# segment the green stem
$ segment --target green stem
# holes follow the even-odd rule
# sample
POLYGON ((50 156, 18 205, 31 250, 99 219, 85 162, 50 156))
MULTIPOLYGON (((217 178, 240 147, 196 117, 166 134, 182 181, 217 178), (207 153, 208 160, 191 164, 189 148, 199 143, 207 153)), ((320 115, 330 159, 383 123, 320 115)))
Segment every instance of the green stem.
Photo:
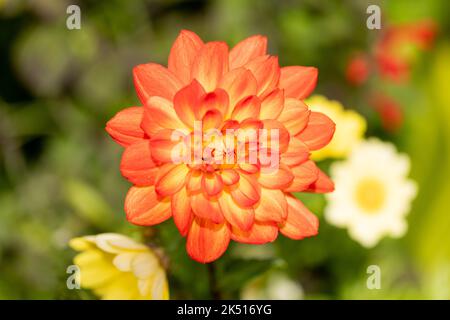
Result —
POLYGON ((214 264, 215 263, 210 263, 207 265, 208 271, 209 283, 210 289, 210 293, 211 297, 215 300, 221 300, 221 295, 219 289, 218 291, 218 287, 216 275, 216 268, 214 264))

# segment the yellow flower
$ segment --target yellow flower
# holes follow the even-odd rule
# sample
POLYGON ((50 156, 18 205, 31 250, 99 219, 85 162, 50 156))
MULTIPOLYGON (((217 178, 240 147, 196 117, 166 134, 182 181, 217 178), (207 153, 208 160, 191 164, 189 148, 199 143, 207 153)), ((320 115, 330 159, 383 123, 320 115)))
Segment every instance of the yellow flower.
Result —
POLYGON ((362 142, 355 147, 346 161, 334 162, 330 168, 331 177, 335 183, 335 191, 326 196, 328 202, 324 212, 326 221, 336 226, 347 228, 351 238, 368 248, 375 246, 383 237, 390 236, 398 238, 403 236, 407 230, 406 216, 410 209, 411 203, 417 192, 417 186, 415 182, 407 178, 410 167, 410 162, 407 155, 399 154, 393 144, 379 141, 380 140, 372 138, 362 142))
POLYGON ((74 257, 74 262, 80 269, 81 287, 88 289, 92 289, 94 293, 103 299, 124 300, 148 300, 153 299, 160 300, 169 298, 168 285, 165 272, 154 252, 148 247, 120 234, 106 233, 98 235, 81 237, 72 239, 69 244, 73 249, 81 252, 74 257))
POLYGON ((336 126, 335 133, 330 143, 325 148, 312 152, 312 158, 316 160, 321 160, 327 158, 339 158, 347 156, 355 145, 359 143, 363 137, 367 126, 365 119, 358 113, 352 110, 345 110, 341 103, 333 100, 328 100, 325 96, 315 95, 305 101, 312 111, 317 111, 323 113, 331 118, 335 122, 336 126))

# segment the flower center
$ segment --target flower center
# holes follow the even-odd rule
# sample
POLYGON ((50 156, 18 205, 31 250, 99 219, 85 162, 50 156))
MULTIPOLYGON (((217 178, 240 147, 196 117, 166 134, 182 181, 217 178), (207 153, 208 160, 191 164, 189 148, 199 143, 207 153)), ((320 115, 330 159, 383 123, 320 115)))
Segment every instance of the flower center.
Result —
POLYGON ((357 204, 361 209, 369 213, 373 213, 378 210, 382 207, 385 201, 386 195, 386 191, 384 186, 382 182, 375 178, 364 178, 357 184, 354 196, 357 204))

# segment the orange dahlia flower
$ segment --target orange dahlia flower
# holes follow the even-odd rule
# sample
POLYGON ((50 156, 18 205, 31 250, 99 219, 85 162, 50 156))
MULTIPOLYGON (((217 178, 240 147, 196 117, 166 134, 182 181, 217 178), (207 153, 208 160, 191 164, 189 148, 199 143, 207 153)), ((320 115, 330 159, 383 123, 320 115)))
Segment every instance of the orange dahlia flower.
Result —
MULTIPOLYGON (((299 200, 292 196, 291 192, 328 192, 334 189, 333 183, 309 158, 310 152, 324 147, 331 139, 334 132, 334 124, 326 115, 310 111, 302 100, 310 94, 316 85, 317 69, 312 67, 292 66, 280 68, 277 57, 266 54, 267 39, 259 35, 247 38, 230 50, 225 42, 203 42, 195 33, 183 30, 173 44, 168 61, 168 67, 153 63, 138 65, 132 70, 137 93, 143 106, 131 107, 120 111, 107 123, 106 130, 116 142, 125 147, 120 166, 122 175, 133 184, 125 199, 125 210, 128 220, 134 224, 146 226, 158 224, 172 217, 181 235, 187 237, 186 249, 191 258, 203 263, 214 261, 224 253, 231 239, 241 243, 260 244, 274 241, 280 233, 295 240, 315 235, 318 231, 318 219, 299 200), (219 162, 212 149, 213 160, 202 157, 193 162, 173 162, 173 155, 177 142, 173 140, 173 133, 181 130, 189 138, 198 131, 215 130, 220 133, 230 129, 277 131, 276 140, 259 139, 257 144, 243 143, 244 161, 219 162), (253 163, 246 161, 252 150, 265 151, 276 164, 276 168, 259 154, 253 163), (201 121, 201 128, 194 129, 196 121, 201 121)), ((236 148, 225 152, 235 160, 236 148)), ((184 149, 184 154, 192 154, 184 149)))

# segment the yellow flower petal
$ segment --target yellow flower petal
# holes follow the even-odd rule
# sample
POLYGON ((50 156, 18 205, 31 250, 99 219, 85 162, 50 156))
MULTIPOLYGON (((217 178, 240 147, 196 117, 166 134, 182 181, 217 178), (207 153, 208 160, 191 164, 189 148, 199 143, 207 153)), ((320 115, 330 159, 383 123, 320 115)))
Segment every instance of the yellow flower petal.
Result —
POLYGON ((362 140, 367 127, 366 120, 358 113, 352 110, 347 110, 337 101, 329 100, 323 96, 315 95, 305 101, 311 110, 320 112, 326 115, 336 123, 336 129, 334 135, 330 143, 325 147, 312 153, 312 159, 319 160, 327 158, 339 158, 348 156, 352 149, 362 140))
POLYGON ((69 246, 73 249, 77 251, 82 251, 94 248, 96 246, 92 242, 83 237, 77 237, 79 238, 74 238, 69 241, 69 246))
POLYGON ((69 245, 76 250, 81 251, 74 259, 74 263, 80 268, 81 287, 93 290, 95 294, 104 299, 136 300, 141 299, 168 299, 169 295, 165 271, 161 266, 157 256, 146 246, 136 242, 130 238, 119 234, 107 233, 99 235, 75 238, 70 241, 69 245))
POLYGON ((145 246, 140 244, 129 238, 119 234, 109 233, 105 233, 96 236, 96 243, 99 248, 107 252, 112 253, 119 253, 124 251, 145 251, 149 249, 145 246))
POLYGON ((113 266, 111 262, 111 258, 106 256, 105 254, 98 250, 90 250, 81 253, 77 255, 74 259, 75 264, 80 268, 81 282, 81 286, 88 288, 94 288, 100 286, 106 282, 119 275, 120 271, 113 266))
POLYGON ((149 277, 153 273, 159 268, 159 263, 157 259, 154 255, 149 253, 144 253, 146 254, 141 254, 135 257, 132 262, 132 268, 133 272, 137 278, 142 279, 149 277))
POLYGON ((96 293, 102 296, 102 299, 107 300, 128 300, 135 299, 140 295, 137 288, 137 283, 132 273, 124 273, 119 277, 118 277, 112 281, 102 288, 97 290, 96 293))
POLYGON ((132 268, 131 269, 133 259, 135 258, 137 254, 129 252, 124 252, 126 253, 121 253, 114 257, 113 262, 114 266, 118 269, 123 272, 130 272, 132 268))

